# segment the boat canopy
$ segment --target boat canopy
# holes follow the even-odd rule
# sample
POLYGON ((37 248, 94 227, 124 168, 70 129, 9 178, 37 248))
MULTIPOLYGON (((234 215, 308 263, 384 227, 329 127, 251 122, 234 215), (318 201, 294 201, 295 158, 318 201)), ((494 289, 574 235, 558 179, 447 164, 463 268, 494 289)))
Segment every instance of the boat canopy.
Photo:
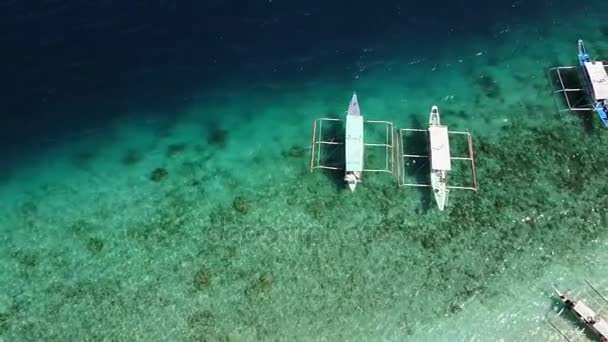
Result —
POLYGON ((585 62, 584 64, 591 83, 593 89, 593 93, 595 100, 603 100, 608 99, 608 75, 606 71, 604 63, 600 61, 593 61, 591 62, 585 62))
POLYGON ((607 337, 608 335, 608 321, 604 320, 606 319, 601 319, 594 324, 593 323, 593 328, 603 337, 607 337))
POLYGON ((363 171, 363 152, 364 148, 363 131, 363 117, 359 115, 346 115, 345 153, 345 172, 359 172, 363 171))
POLYGON ((431 126, 429 129, 430 146, 431 164, 431 169, 449 171, 451 170, 451 158, 449 145, 448 130, 447 126, 431 126))
POLYGON ((589 317, 595 317, 596 313, 585 304, 586 303, 580 302, 576 302, 576 303, 573 308, 574 311, 583 318, 586 319, 589 317))

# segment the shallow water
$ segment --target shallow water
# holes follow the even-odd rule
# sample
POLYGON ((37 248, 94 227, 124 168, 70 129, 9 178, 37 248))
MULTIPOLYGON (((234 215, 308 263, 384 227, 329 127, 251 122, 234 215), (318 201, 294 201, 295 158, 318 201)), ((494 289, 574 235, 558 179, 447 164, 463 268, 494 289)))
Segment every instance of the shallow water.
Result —
MULTIPOLYGON (((579 8, 547 2, 516 2, 477 9, 481 19, 463 17, 467 6, 455 4, 436 14, 433 31, 408 8, 367 7, 368 20, 358 10, 320 4, 297 8, 275 1, 234 10, 222 1, 206 4, 214 19, 195 25, 192 9, 169 4, 143 3, 144 9, 107 3, 80 19, 85 28, 65 31, 54 25, 63 19, 79 28, 75 15, 89 9, 70 5, 32 10, 7 2, 3 8, 22 13, 8 22, 16 29, 43 19, 53 28, 40 45, 17 45, 15 36, 7 34, 3 42, 14 47, 15 73, 25 73, 11 90, 5 117, 5 166, 0 173, 0 338, 7 341, 48 340, 236 340, 559 341, 561 337, 543 320, 556 304, 551 286, 566 290, 580 289, 586 279, 608 294, 606 255, 606 163, 602 157, 608 138, 594 114, 558 114, 546 76, 549 66, 576 63, 576 39, 585 38, 592 56, 607 56, 606 29, 599 16, 590 15, 603 4, 579 8), (431 105, 438 104, 445 125, 473 133, 479 193, 453 191, 446 212, 436 210, 427 189, 397 188, 395 176, 370 173, 354 194, 345 189, 340 175, 309 170, 312 121, 319 117, 341 117, 354 90, 366 119, 393 121, 396 127, 423 128, 431 105), (81 68, 67 75, 92 80, 61 83, 52 61, 81 68), (21 51, 38 66, 27 73, 16 52, 21 51), (350 14, 368 26, 345 30, 350 14), (141 23, 129 23, 128 12, 142 13, 141 23), (93 26, 99 45, 84 39, 93 26), (174 23, 161 22, 163 10, 173 14, 174 23), (206 47, 189 48, 202 35, 206 47), (39 53, 49 54, 47 66, 39 53), (334 22, 328 15, 345 15, 334 22), (220 34, 228 43, 214 41, 220 34)), ((41 32, 30 27, 23 35, 32 39, 41 32)), ((454 179, 467 181, 467 174, 453 174, 454 179)), ((573 329, 576 323, 566 319, 562 326, 573 329)), ((434 10, 420 8, 422 15, 434 10)))

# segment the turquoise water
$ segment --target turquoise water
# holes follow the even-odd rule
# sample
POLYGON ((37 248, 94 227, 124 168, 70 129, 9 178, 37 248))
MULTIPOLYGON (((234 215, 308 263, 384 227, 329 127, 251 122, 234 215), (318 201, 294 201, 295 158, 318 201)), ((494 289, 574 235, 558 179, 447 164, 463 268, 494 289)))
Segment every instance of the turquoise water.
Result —
MULTIPOLYGON (((558 341, 562 339, 543 319, 553 308, 552 284, 566 290, 579 289, 586 278, 607 294, 607 233, 605 148, 608 136, 594 115, 557 114, 545 72, 550 65, 576 63, 576 39, 585 38, 592 56, 608 56, 605 25, 586 9, 571 13, 543 13, 534 24, 495 23, 492 36, 445 43, 426 53, 408 51, 381 56, 382 46, 362 48, 360 61, 332 73, 301 75, 288 80, 222 79, 214 89, 188 95, 187 106, 169 116, 156 113, 127 113, 106 126, 47 143, 42 152, 28 153, 0 174, 0 289, 0 338, 6 341, 83 340, 155 341, 354 340, 435 341, 558 341), (312 121, 318 117, 341 117, 354 90, 358 93, 362 112, 368 119, 393 121, 398 128, 423 126, 432 104, 439 105, 445 125, 473 133, 480 192, 452 192, 448 209, 441 213, 431 204, 428 191, 397 187, 391 175, 369 175, 356 193, 351 193, 328 172, 308 172, 312 121)), ((567 320, 564 327, 574 329, 577 325, 567 320)))

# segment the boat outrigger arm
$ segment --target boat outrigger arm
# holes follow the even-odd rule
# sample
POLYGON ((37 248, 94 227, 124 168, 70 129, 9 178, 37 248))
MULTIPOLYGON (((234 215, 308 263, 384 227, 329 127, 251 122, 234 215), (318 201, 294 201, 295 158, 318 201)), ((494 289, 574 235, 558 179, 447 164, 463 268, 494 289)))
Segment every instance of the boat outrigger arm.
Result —
POLYGON ((599 117, 603 125, 608 128, 608 74, 606 70, 607 62, 591 60, 584 44, 583 40, 579 39, 577 43, 579 66, 560 66, 549 69, 549 77, 550 81, 555 88, 554 93, 561 95, 568 108, 560 109, 561 112, 566 111, 595 111, 599 117), (572 82, 572 76, 575 80, 574 84, 568 84, 572 82))
POLYGON ((343 119, 331 118, 322 118, 314 120, 313 126, 311 150, 310 171, 312 172, 316 169, 344 170, 344 180, 351 191, 355 191, 356 187, 362 180, 363 172, 379 172, 394 173, 394 154, 393 150, 394 140, 394 131, 392 122, 372 120, 364 120, 359 105, 357 95, 353 94, 345 115, 345 128, 343 136, 324 137, 324 125, 341 123, 343 119), (364 169, 364 154, 366 147, 378 147, 384 149, 384 167, 372 169, 364 169), (379 126, 384 129, 384 141, 376 143, 364 143, 364 128, 367 124, 379 126), (335 158, 336 148, 344 146, 343 165, 329 164, 328 159, 334 159, 323 154, 327 147, 331 147, 329 154, 335 158))
POLYGON ((469 132, 462 132, 448 131, 447 126, 441 125, 439 111, 437 106, 432 106, 429 118, 429 125, 428 129, 402 129, 398 131, 398 139, 400 155, 398 167, 398 182, 399 186, 421 187, 431 187, 439 210, 444 210, 448 202, 448 197, 450 189, 456 189, 477 191, 478 189, 475 171, 475 167, 472 138, 469 132), (422 183, 410 183, 405 180, 406 174, 405 169, 406 159, 429 158, 430 162, 430 184, 422 183), (470 162, 472 182, 471 186, 448 186, 448 175, 451 170, 451 160, 461 160, 470 162), (428 147, 429 155, 412 154, 404 153, 404 144, 403 142, 404 132, 423 132, 427 133, 428 147), (464 157, 452 157, 450 153, 449 135, 462 135, 466 136, 468 145, 468 156, 464 157))

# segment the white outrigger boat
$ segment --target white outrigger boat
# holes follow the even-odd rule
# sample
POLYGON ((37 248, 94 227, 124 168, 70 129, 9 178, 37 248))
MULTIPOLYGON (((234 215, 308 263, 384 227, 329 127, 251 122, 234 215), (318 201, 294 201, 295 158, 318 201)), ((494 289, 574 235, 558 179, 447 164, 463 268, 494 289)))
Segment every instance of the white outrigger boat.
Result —
MULTIPOLYGON (((568 310, 575 314, 578 320, 583 323, 586 327, 599 337, 601 342, 608 342, 608 321, 600 315, 600 312, 604 310, 608 304, 608 300, 604 297, 587 281, 587 284, 595 293, 603 303, 597 311, 595 311, 588 306, 583 300, 577 300, 555 289, 556 294, 565 305, 568 310)), ((559 328, 555 324, 550 321, 546 321, 568 341, 573 341, 573 338, 568 336, 566 332, 559 328)), ((561 309, 557 314, 558 317, 563 313, 564 309, 561 309)))
POLYGON ((447 205, 450 189, 456 189, 471 190, 477 192, 478 188, 475 172, 475 168, 472 139, 470 133, 466 132, 462 132, 448 131, 447 126, 441 125, 439 111, 437 106, 432 106, 429 118, 429 125, 428 129, 414 129, 406 128, 398 131, 398 142, 400 142, 400 153, 398 173, 398 182, 399 186, 421 187, 431 187, 439 210, 443 211, 447 205), (412 183, 406 181, 405 166, 405 160, 411 158, 429 158, 430 162, 430 183, 412 183), (470 165, 472 181, 472 185, 468 186, 448 186, 448 175, 451 170, 451 160, 461 160, 468 161, 470 165), (411 154, 404 153, 404 144, 403 142, 404 132, 426 132, 427 134, 429 155, 411 154), (464 157, 452 157, 450 153, 449 134, 466 136, 468 145, 468 156, 464 157))
POLYGON ((451 170, 451 163, 448 132, 447 127, 440 124, 439 110, 437 106, 433 106, 429 118, 429 124, 430 158, 431 162, 430 179, 431 185, 439 210, 443 210, 447 204, 449 191, 447 184, 447 178, 448 174, 451 170))
POLYGON ((343 139, 335 134, 335 129, 329 129, 331 136, 325 138, 324 134, 328 129, 324 125, 341 123, 343 119, 331 118, 322 118, 314 120, 313 125, 310 166, 311 173, 316 169, 344 170, 344 179, 350 190, 354 192, 357 186, 362 180, 363 172, 378 172, 393 173, 394 165, 394 155, 393 151, 394 137, 393 122, 370 120, 364 120, 359 105, 357 95, 353 94, 348 107, 345 118, 345 127, 343 139), (366 148, 371 146, 383 148, 385 155, 385 163, 383 168, 369 169, 364 169, 364 153, 366 148), (384 129, 384 141, 377 143, 364 143, 364 125, 381 125, 384 129), (328 159, 333 159, 323 154, 330 146, 329 156, 334 156, 338 147, 344 147, 344 160, 336 163, 328 163, 328 159))
POLYGON ((554 92, 562 95, 567 107, 559 111, 595 111, 600 119, 604 127, 608 128, 608 73, 606 69, 608 62, 592 60, 591 59, 585 47, 583 40, 579 39, 577 44, 578 50, 578 66, 560 66, 549 69, 549 78, 555 87, 554 92), (551 77, 554 73, 555 77, 551 77))

